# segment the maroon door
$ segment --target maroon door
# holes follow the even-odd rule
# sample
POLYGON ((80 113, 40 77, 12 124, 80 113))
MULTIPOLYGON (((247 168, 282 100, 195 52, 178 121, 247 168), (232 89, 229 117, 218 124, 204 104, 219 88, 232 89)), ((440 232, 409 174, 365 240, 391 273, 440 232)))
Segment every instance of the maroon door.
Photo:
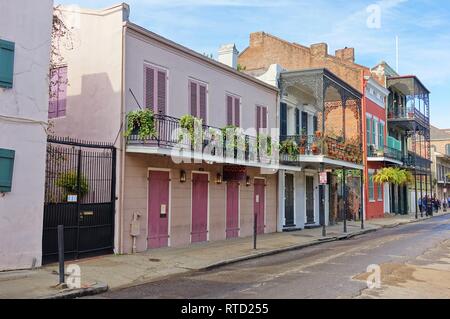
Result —
POLYGON ((168 209, 169 205, 169 172, 157 171, 150 171, 149 176, 148 199, 148 248, 153 248, 168 247, 168 223, 169 213, 168 209))
POLYGON ((255 179, 254 182, 254 212, 257 216, 257 233, 260 234, 264 234, 265 224, 264 219, 265 211, 265 181, 261 179, 255 179))
POLYGON ((207 235, 208 231, 207 227, 208 202, 208 174, 193 174, 192 183, 192 224, 191 241, 192 243, 201 242, 207 241, 207 235))
POLYGON ((228 181, 227 184, 227 221, 226 238, 235 238, 239 236, 239 183, 235 181, 228 181))

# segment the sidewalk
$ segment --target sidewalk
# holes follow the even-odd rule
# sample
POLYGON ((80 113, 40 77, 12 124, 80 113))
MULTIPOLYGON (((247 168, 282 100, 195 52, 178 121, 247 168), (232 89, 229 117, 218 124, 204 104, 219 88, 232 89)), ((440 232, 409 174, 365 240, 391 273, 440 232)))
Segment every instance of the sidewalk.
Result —
MULTIPOLYGON (((82 295, 101 293, 108 289, 115 289, 144 283, 162 279, 169 276, 200 270, 210 269, 221 265, 277 253, 350 237, 373 231, 386 227, 394 227, 416 221, 414 216, 390 216, 380 219, 366 221, 364 231, 360 227, 360 222, 348 222, 348 232, 343 234, 343 224, 327 227, 327 237, 322 237, 322 229, 318 228, 286 233, 277 233, 258 236, 258 249, 253 251, 253 237, 193 245, 185 248, 165 248, 132 255, 112 255, 67 262, 66 267, 70 264, 78 264, 81 269, 82 289, 78 290, 61 289, 54 286, 58 283, 58 264, 52 264, 36 270, 7 272, 0 273, 0 298, 71 298, 82 295)), ((435 216, 441 216, 448 213, 440 213, 435 216)), ((429 219, 419 217, 419 221, 429 219)))

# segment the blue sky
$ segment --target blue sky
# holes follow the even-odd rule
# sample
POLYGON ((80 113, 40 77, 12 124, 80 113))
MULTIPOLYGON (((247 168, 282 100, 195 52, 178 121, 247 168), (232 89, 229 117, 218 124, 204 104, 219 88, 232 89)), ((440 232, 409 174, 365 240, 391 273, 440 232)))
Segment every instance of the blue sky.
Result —
MULTIPOLYGON (((317 0, 311 1, 291 0, 127 0, 131 7, 131 21, 202 53, 215 54, 221 44, 234 42, 241 52, 248 44, 249 32, 264 31, 293 42, 307 45, 320 42, 328 42, 330 54, 336 49, 346 47, 356 47, 356 62, 371 67, 383 59, 395 68, 395 37, 399 36, 400 48, 399 70, 401 74, 416 74, 432 93, 431 98, 431 111, 432 123, 442 128, 450 128, 450 0, 359 0, 355 1, 341 0, 317 0), (366 22, 369 16, 365 8, 376 3, 381 9, 381 28, 368 28, 366 22)), ((75 4, 89 8, 102 8, 116 4, 115 0, 55 0, 56 4, 75 4)))

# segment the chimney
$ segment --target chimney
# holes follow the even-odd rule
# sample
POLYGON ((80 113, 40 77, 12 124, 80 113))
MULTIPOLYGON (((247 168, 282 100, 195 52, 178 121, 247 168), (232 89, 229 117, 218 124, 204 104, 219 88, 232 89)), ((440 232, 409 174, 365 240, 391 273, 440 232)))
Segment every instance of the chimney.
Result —
POLYGON ((238 57, 239 52, 237 50, 235 44, 227 44, 220 47, 218 53, 218 61, 231 67, 235 69, 237 69, 237 65, 238 57))
POLYGON ((340 49, 335 51, 335 56, 340 59, 345 61, 354 63, 355 61, 355 53, 354 48, 349 48, 345 47, 344 49, 340 49))
POLYGON ((328 45, 325 43, 317 43, 319 44, 315 44, 311 45, 311 54, 314 56, 326 57, 326 56, 328 53, 328 45))

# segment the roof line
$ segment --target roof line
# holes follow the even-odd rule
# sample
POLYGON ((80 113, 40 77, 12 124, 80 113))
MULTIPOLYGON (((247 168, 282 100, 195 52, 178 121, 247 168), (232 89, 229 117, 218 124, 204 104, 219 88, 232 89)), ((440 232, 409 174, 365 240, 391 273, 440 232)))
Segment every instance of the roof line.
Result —
POLYGON ((201 60, 206 63, 238 76, 242 78, 250 81, 256 84, 277 92, 280 90, 278 88, 249 75, 246 74, 224 64, 204 56, 201 54, 193 50, 175 42, 153 32, 143 27, 128 21, 124 22, 124 27, 128 28, 142 35, 155 40, 166 45, 191 56, 201 60))

